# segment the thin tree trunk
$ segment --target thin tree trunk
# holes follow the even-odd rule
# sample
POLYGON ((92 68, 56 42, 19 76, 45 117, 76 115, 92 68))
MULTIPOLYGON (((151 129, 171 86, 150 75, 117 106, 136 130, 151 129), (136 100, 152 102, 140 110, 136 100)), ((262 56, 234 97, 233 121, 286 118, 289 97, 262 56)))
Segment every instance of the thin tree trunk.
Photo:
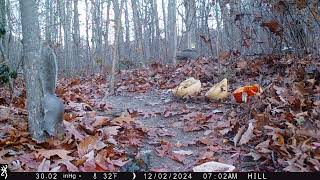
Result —
POLYGON ((170 59, 172 64, 175 65, 176 63, 176 56, 177 40, 177 36, 176 19, 176 0, 170 0, 168 4, 168 21, 169 33, 168 33, 171 40, 169 40, 169 59, 170 59))
POLYGON ((168 50, 167 46, 168 38, 167 23, 166 13, 165 9, 166 10, 165 0, 160 1, 162 2, 162 12, 163 16, 164 32, 164 41, 163 45, 164 49, 164 58, 166 61, 167 57, 167 48, 168 50))
POLYGON ((50 28, 51 24, 50 19, 50 9, 49 5, 50 7, 49 3, 50 5, 50 0, 46 0, 45 3, 45 10, 46 8, 45 12, 46 16, 45 17, 45 38, 47 42, 50 42, 51 40, 51 34, 52 30, 50 28))
POLYGON ((130 26, 129 25, 129 15, 128 4, 127 0, 125 2, 125 38, 126 44, 125 51, 127 51, 126 55, 127 57, 128 58, 129 58, 131 53, 130 52, 130 36, 129 32, 130 34, 129 30, 130 26))
POLYGON ((96 4, 95 6, 96 0, 91 0, 91 41, 92 59, 91 57, 92 65, 92 71, 95 72, 96 72, 97 65, 96 60, 96 51, 97 53, 96 44, 97 40, 96 31, 96 22, 95 24, 96 16, 96 4))
POLYGON ((102 4, 100 0, 96 0, 95 5, 95 32, 96 30, 95 34, 96 50, 96 60, 100 60, 98 62, 99 66, 102 62, 101 63, 102 57, 102 34, 101 17, 101 4, 102 4))
POLYGON ((150 59, 150 47, 149 42, 152 37, 150 30, 150 23, 148 27, 148 20, 149 16, 147 2, 145 5, 141 5, 144 7, 144 18, 143 35, 144 51, 145 55, 144 53, 144 60, 147 61, 150 59))
POLYGON ((66 75, 70 76, 71 75, 73 74, 73 63, 71 49, 72 51, 71 44, 71 32, 70 34, 71 26, 71 1, 67 0, 66 0, 64 6, 64 45, 65 61, 67 66, 66 69, 66 75))
POLYGON ((74 44, 73 49, 73 56, 75 61, 78 61, 74 64, 78 67, 75 69, 78 69, 80 65, 79 65, 81 61, 80 62, 80 57, 79 53, 80 53, 79 49, 80 43, 80 30, 79 21, 78 4, 78 0, 74 0, 74 11, 73 34, 73 40, 74 44))
MULTIPOLYGON (((5 46, 5 35, 7 29, 6 26, 6 5, 5 0, 0 0, 0 31, 1 29, 0 34, 1 32, 0 36, 0 40, 3 46, 5 46), (4 34, 2 34, 3 32, 4 34)), ((0 65, 1 63, 3 61, 0 61, 0 65)), ((5 49, 5 48, 6 47, 2 48, 5 49)), ((2 60, 1 58, 0 60, 2 60)))
POLYGON ((39 77, 39 70, 38 65, 40 61, 40 32, 36 2, 35 0, 20 0, 21 19, 22 25, 23 44, 24 60, 23 66, 26 83, 27 104, 29 132, 32 138, 38 141, 43 141, 45 138, 44 133, 42 129, 43 125, 43 113, 41 100, 43 95, 39 77))
POLYGON ((219 12, 218 8, 219 0, 216 0, 215 7, 215 17, 217 25, 217 33, 216 46, 217 58, 220 54, 221 48, 221 27, 220 23, 219 12))
POLYGON ((87 64, 90 64, 92 69, 94 68, 92 66, 93 64, 91 60, 91 52, 90 48, 89 33, 89 13, 88 0, 85 0, 85 3, 86 7, 85 6, 86 12, 86 16, 85 20, 86 28, 85 27, 86 33, 86 56, 87 64))
POLYGON ((10 50, 13 50, 11 49, 12 43, 11 43, 13 27, 12 22, 11 2, 8 0, 7 0, 5 6, 6 13, 7 17, 7 22, 6 20, 7 26, 7 30, 6 34, 4 38, 4 47, 5 53, 8 59, 10 65, 12 65, 12 60, 10 50))
MULTIPOLYGON (((59 43, 62 44, 63 44, 62 28, 63 28, 64 19, 63 15, 64 15, 63 3, 65 2, 61 1, 57 1, 57 6, 59 17, 59 43)), ((66 63, 63 59, 64 67, 64 71, 66 67, 66 63)))
POLYGON ((161 39, 160 31, 159 22, 158 9, 157 0, 153 0, 154 8, 153 13, 155 20, 156 35, 155 40, 155 57, 156 59, 160 59, 160 51, 161 53, 160 46, 160 37, 161 39))
POLYGON ((105 58, 104 60, 106 64, 109 64, 109 62, 107 62, 109 55, 109 32, 110 16, 110 10, 111 0, 108 0, 107 3, 107 15, 105 25, 105 32, 104 37, 105 45, 104 49, 105 55, 104 54, 105 58))
POLYGON ((184 2, 185 6, 186 16, 186 33, 187 39, 187 49, 192 49, 195 43, 194 42, 195 34, 196 22, 195 18, 196 14, 195 0, 185 0, 184 2))
POLYGON ((139 62, 143 62, 144 47, 143 46, 142 29, 141 21, 141 17, 139 13, 138 8, 137 1, 135 0, 131 0, 133 14, 134 24, 135 34, 136 48, 138 55, 139 58, 138 59, 139 62))
POLYGON ((121 0, 120 6, 119 8, 118 0, 113 0, 114 11, 116 15, 115 16, 116 21, 115 30, 115 36, 113 50, 112 69, 110 83, 110 93, 113 94, 115 93, 115 82, 116 66, 119 61, 119 57, 118 48, 119 38, 121 21, 121 17, 124 0, 121 0))

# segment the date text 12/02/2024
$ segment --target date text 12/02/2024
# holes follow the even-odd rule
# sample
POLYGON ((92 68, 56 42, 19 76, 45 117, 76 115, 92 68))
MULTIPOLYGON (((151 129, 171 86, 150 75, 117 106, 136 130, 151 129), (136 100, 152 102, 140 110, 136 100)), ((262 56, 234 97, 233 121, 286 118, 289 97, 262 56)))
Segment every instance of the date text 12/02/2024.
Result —
POLYGON ((266 180, 268 179, 265 173, 250 172, 246 173, 240 173, 240 177, 237 173, 233 172, 223 173, 213 173, 209 172, 199 173, 153 173, 148 172, 150 173, 143 173, 143 178, 146 180, 155 180, 153 179, 168 180, 172 179, 175 180, 184 180, 193 179, 214 180, 236 180, 240 179, 253 180, 266 180))
POLYGON ((238 174, 236 173, 199 173, 183 172, 177 173, 179 172, 160 172, 156 173, 150 172, 146 172, 148 173, 143 173, 143 176, 144 180, 153 180, 157 179, 162 180, 190 180, 194 179, 213 180, 237 180, 238 178, 238 174))

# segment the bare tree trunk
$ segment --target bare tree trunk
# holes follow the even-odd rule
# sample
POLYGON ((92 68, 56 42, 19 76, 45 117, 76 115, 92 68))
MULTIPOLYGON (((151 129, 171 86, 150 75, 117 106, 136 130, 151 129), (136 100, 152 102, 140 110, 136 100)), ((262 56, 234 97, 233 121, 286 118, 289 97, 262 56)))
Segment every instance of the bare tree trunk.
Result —
POLYGON ((160 46, 160 37, 161 39, 160 31, 159 22, 158 9, 157 0, 153 0, 153 12, 154 12, 153 14, 155 21, 156 35, 155 40, 155 44, 154 42, 155 46, 155 58, 159 60, 160 58, 160 51, 161 53, 160 46))
POLYGON ((7 26, 7 30, 6 34, 4 38, 4 42, 3 47, 4 45, 4 51, 6 55, 9 62, 8 62, 11 66, 11 68, 14 63, 18 64, 16 63, 18 62, 13 62, 13 60, 11 56, 11 52, 13 48, 12 47, 12 37, 13 37, 12 33, 14 29, 13 28, 12 17, 11 2, 8 0, 6 0, 5 7, 5 9, 7 17, 7 22, 6 20, 7 26))
POLYGON ((97 63, 96 62, 96 51, 97 53, 96 44, 97 40, 96 31, 96 22, 95 24, 96 16, 96 9, 95 0, 90 0, 91 2, 91 47, 92 55, 92 71, 95 72, 96 72, 97 63))
POLYGON ((168 4, 168 23, 169 31, 168 33, 170 38, 169 43, 169 56, 168 56, 171 61, 171 62, 174 66, 176 63, 176 57, 177 39, 177 35, 176 18, 176 0, 170 0, 168 4))
POLYGON ((42 129, 42 121, 44 117, 42 109, 42 105, 41 101, 43 96, 39 76, 39 70, 38 65, 40 61, 40 32, 36 2, 35 0, 20 0, 21 19, 22 25, 23 45, 24 57, 24 61, 23 65, 26 83, 27 101, 28 119, 29 131, 32 138, 38 141, 43 141, 45 138, 44 133, 42 129))
MULTIPOLYGON (((9 40, 10 36, 11 38, 11 29, 9 29, 9 33, 7 32, 8 30, 7 25, 6 14, 6 10, 9 11, 9 9, 5 7, 11 5, 7 2, 6 4, 5 1, 6 0, 0 0, 0 68, 3 64, 4 65, 10 66, 9 45, 10 47, 9 40), (7 52, 6 50, 7 48, 7 52)), ((15 94, 13 84, 11 77, 9 77, 9 84, 10 90, 13 95, 15 94)), ((8 18, 10 17, 10 13, 8 11, 7 14, 9 15, 8 18)), ((8 19, 8 24, 10 25, 10 19, 8 19)), ((10 28, 12 26, 8 27, 10 28)))
POLYGON ((58 43, 58 27, 59 29, 58 20, 59 17, 58 12, 59 14, 58 7, 58 3, 53 3, 51 9, 52 7, 52 11, 51 20, 53 26, 52 27, 52 40, 57 43, 58 43))
MULTIPOLYGON (((57 9, 59 17, 59 40, 58 40, 60 44, 63 44, 62 28, 63 28, 64 19, 63 14, 64 16, 63 3, 65 2, 61 1, 57 1, 57 9)), ((64 58, 63 60, 64 70, 66 67, 66 63, 64 58)))
POLYGON ((144 60, 147 61, 150 59, 150 39, 152 39, 152 36, 150 30, 150 24, 148 22, 149 19, 148 19, 150 16, 148 12, 148 5, 147 3, 142 5, 144 8, 144 18, 143 35, 144 51, 145 55, 144 53, 144 60))
POLYGON ((196 5, 195 0, 184 0, 184 4, 186 13, 186 27, 187 43, 187 48, 189 49, 193 48, 194 45, 195 47, 195 37, 196 21, 196 17, 195 19, 196 13, 196 5))
MULTIPOLYGON (((226 47, 229 49, 227 50, 232 50, 234 45, 234 41, 233 40, 231 36, 230 38, 231 30, 232 32, 231 22, 232 16, 228 13, 228 9, 229 9, 226 5, 226 3, 224 2, 219 1, 219 4, 221 12, 221 17, 223 24, 223 31, 224 47, 226 47)), ((232 35, 233 37, 233 34, 232 35)))
POLYGON ((64 21, 64 36, 65 54, 65 59, 67 66, 66 70, 66 75, 72 75, 73 73, 73 67, 74 65, 72 57, 72 53, 71 34, 71 1, 67 0, 65 2, 64 14, 65 12, 64 21))
POLYGON ((115 36, 113 50, 112 68, 110 84, 110 93, 113 94, 115 93, 115 82, 116 66, 119 61, 119 57, 118 48, 119 38, 121 21, 121 17, 124 0, 121 0, 120 6, 119 8, 118 0, 111 0, 113 1, 114 11, 118 16, 115 16, 115 23, 116 21, 115 30, 115 36))
MULTIPOLYGON (((64 66, 66 75, 71 75, 71 63, 72 59, 71 54, 71 40, 70 35, 71 37, 70 29, 71 25, 70 27, 71 19, 70 20, 71 12, 70 0, 66 0, 64 1, 62 0, 57 2, 61 3, 59 4, 60 8, 60 18, 63 23, 62 22, 63 27, 64 49, 64 66)), ((60 36, 62 37, 62 32, 60 32, 60 36)))
MULTIPOLYGON (((89 13, 88 0, 85 0, 86 10, 86 16, 85 20, 86 24, 85 22, 86 26, 85 30, 86 32, 86 56, 87 64, 93 65, 92 61, 91 60, 91 52, 90 48, 89 33, 89 13)), ((92 65, 91 68, 93 69, 92 65)))
POLYGON ((80 30, 79 21, 78 4, 78 0, 74 0, 74 12, 73 29, 73 40, 74 44, 73 49, 73 56, 75 61, 78 61, 76 62, 75 63, 77 71, 78 69, 80 65, 79 65, 81 61, 80 62, 80 57, 79 53, 80 53, 79 49, 80 43, 80 30))
POLYGON ((125 48, 127 58, 129 58, 131 53, 130 52, 130 35, 129 32, 130 34, 129 30, 130 32, 129 27, 130 29, 129 22, 129 15, 128 4, 127 0, 123 3, 125 3, 125 39, 126 43, 125 48))
MULTIPOLYGON (((6 5, 5 0, 0 0, 0 39, 2 46, 5 46, 5 34, 7 30, 6 25, 6 5)), ((0 65, 2 61, 2 60, 1 58, 0 61, 0 65)), ((4 47, 3 50, 5 49, 4 47)))
POLYGON ((101 64, 102 56, 102 34, 101 17, 101 2, 100 0, 96 0, 94 6, 95 4, 95 20, 94 18, 95 24, 95 28, 94 28, 96 32, 95 33, 95 41, 96 57, 95 55, 96 60, 98 60, 99 64, 98 62, 99 66, 101 64))
POLYGON ((221 25, 219 16, 219 12, 218 8, 219 0, 216 0, 215 7, 215 17, 217 25, 217 33, 216 46, 217 58, 220 54, 221 50, 221 25))
MULTIPOLYGON (((241 44, 240 44, 241 32, 238 28, 235 22, 234 21, 231 25, 230 30, 232 35, 231 36, 231 41, 233 45, 232 46, 233 48, 240 51, 241 53, 241 44)), ((229 17, 231 20, 235 18, 238 13, 240 16, 240 12, 237 7, 237 3, 241 3, 236 0, 231 0, 229 3, 230 7, 230 12, 229 17)))
MULTIPOLYGON (((202 27, 204 32, 206 33, 208 37, 205 43, 206 43, 206 44, 209 48, 209 52, 208 54, 212 56, 213 58, 214 54, 212 43, 209 25, 208 21, 210 10, 211 9, 204 4, 204 17, 205 15, 202 27)), ((207 54, 207 51, 206 52, 207 54)))
POLYGON ((51 9, 50 4, 53 2, 49 0, 46 0, 45 3, 45 10, 46 8, 45 12, 46 16, 45 17, 45 38, 47 42, 51 42, 51 38, 52 28, 51 30, 52 25, 50 19, 51 21, 51 16, 50 11, 51 9))
POLYGON ((163 16, 164 32, 164 41, 163 45, 164 49, 165 56, 164 54, 164 59, 167 59, 167 45, 168 39, 167 24, 166 12, 165 9, 166 9, 165 6, 166 8, 165 4, 165 0, 160 1, 162 2, 162 12, 163 16))
POLYGON ((138 8, 137 1, 135 0, 131 0, 132 6, 133 16, 134 24, 135 34, 136 48, 138 55, 138 61, 143 62, 144 47, 143 46, 142 29, 141 21, 141 17, 139 13, 138 8))
POLYGON ((11 18, 10 5, 9 1, 1 0, 0 3, 0 43, 1 47, 0 56, 0 65, 2 61, 6 61, 6 64, 10 66, 12 63, 10 65, 10 39, 12 36, 12 29, 11 18), (6 17, 7 14, 7 19, 6 17))
POLYGON ((105 59, 106 60, 104 60, 106 64, 108 64, 110 63, 106 61, 109 59, 109 32, 110 16, 110 10, 111 0, 108 0, 107 3, 107 15, 105 25, 105 30, 104 37, 105 45, 104 49, 105 55, 104 53, 105 59))
MULTIPOLYGON (((96 49, 96 29, 95 25, 96 26, 95 22, 96 16, 95 0, 91 0, 91 38, 92 52, 93 58, 94 60, 94 56, 96 49)), ((95 69, 95 62, 93 59, 93 63, 95 69)))

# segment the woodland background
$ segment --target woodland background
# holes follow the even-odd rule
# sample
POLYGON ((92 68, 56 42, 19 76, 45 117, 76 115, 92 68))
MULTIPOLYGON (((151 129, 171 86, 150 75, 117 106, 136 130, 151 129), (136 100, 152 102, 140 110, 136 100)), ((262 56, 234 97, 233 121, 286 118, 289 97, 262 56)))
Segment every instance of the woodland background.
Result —
MULTIPOLYGON (((58 57, 60 71, 67 75, 73 75, 82 73, 86 70, 93 72, 104 70, 110 70, 112 58, 112 46, 114 42, 115 23, 118 18, 122 18, 119 29, 118 55, 121 68, 145 65, 154 61, 158 62, 173 63, 174 51, 193 48, 203 56, 228 56, 231 51, 237 55, 251 56, 290 51, 300 55, 307 53, 319 54, 319 30, 320 26, 319 7, 319 0, 295 0, 283 1, 279 0, 257 1, 219 0, 215 1, 209 0, 168 1, 164 0, 126 0, 122 2, 109 0, 64 1, 58 0, 37 0, 39 11, 39 21, 42 39, 54 43, 56 47, 55 51, 58 57)), ((22 57, 21 50, 21 21, 18 1, 10 0, 1 0, 1 26, 6 29, 7 33, 2 39, 2 49, 12 67, 17 67, 22 57)))

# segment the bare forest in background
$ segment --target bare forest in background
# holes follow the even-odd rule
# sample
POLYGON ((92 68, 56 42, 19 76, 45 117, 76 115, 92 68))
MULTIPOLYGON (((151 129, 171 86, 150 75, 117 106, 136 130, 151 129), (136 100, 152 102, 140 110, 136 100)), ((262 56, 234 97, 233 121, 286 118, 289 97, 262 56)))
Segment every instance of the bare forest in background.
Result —
MULTIPOLYGON (((140 67, 156 62, 169 64, 174 62, 174 52, 178 53, 186 49, 191 49, 200 56, 225 57, 232 55, 254 56, 275 53, 282 53, 293 52, 301 56, 305 54, 319 54, 320 34, 320 24, 319 1, 315 0, 242 0, 180 0, 176 1, 158 0, 124 0, 124 2, 109 0, 83 0, 80 7, 78 0, 38 0, 41 32, 41 40, 50 42, 54 44, 54 49, 57 55, 60 72, 65 75, 76 75, 95 72, 110 71, 112 63, 115 26, 118 18, 122 17, 119 29, 117 52, 119 59, 118 68, 122 69, 140 67), (82 19, 78 19, 80 12, 82 19)), ((1 19, 2 29, 7 31, 1 42, 1 50, 8 61, 11 67, 17 67, 22 57, 21 51, 22 47, 21 40, 22 36, 18 1, 10 0, 1 0, 1 19)))

